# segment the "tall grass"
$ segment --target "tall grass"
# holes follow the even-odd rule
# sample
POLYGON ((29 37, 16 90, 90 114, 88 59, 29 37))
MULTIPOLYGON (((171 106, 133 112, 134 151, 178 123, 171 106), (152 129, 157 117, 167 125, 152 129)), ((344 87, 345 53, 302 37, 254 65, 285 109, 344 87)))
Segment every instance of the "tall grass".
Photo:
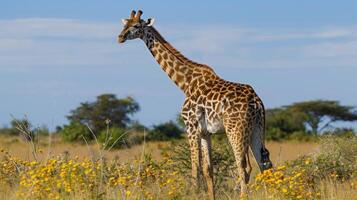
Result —
MULTIPOLYGON (((81 147, 87 154, 81 158, 71 151, 57 155, 49 154, 45 156, 40 143, 46 141, 40 138, 36 141, 29 141, 30 152, 34 146, 37 155, 35 160, 32 152, 32 158, 22 158, 13 155, 12 149, 0 148, 0 199, 153 199, 206 199, 205 191, 198 191, 191 187, 191 180, 189 174, 189 156, 185 144, 174 144, 176 150, 167 147, 173 145, 168 143, 145 143, 140 146, 136 146, 136 157, 127 162, 122 161, 119 153, 126 150, 109 151, 111 143, 107 142, 103 145, 99 141, 81 147), (149 147, 153 150, 163 149, 164 154, 153 158, 150 153, 149 147), (183 163, 178 162, 177 158, 181 156, 183 163), (31 142, 39 142, 32 145, 31 142), (179 152, 177 148, 183 148, 179 152)), ((319 151, 277 165, 275 169, 259 174, 255 173, 249 186, 250 192, 246 198, 254 200, 259 199, 352 199, 357 198, 356 163, 357 144, 356 137, 343 138, 327 137, 321 139, 319 151)), ((229 148, 221 144, 221 149, 215 149, 214 158, 216 167, 217 199, 239 199, 239 192, 234 190, 234 175, 231 171, 234 165, 229 148)), ((275 160, 287 160, 278 157, 278 154, 283 154, 287 144, 290 149, 304 146, 307 144, 291 143, 274 143, 272 155, 277 157, 275 160)), ((53 137, 46 145, 56 148, 56 144, 62 145, 62 153, 70 144, 64 143, 53 137)), ((17 139, 11 143, 12 147, 23 143, 17 139)), ((6 138, 10 142, 15 138, 6 138)))

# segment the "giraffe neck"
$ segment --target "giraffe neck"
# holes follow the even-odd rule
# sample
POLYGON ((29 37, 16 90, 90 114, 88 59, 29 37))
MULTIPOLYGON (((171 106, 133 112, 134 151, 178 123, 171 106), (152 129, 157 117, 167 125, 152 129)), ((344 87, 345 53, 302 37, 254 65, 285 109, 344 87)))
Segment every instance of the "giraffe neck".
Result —
POLYGON ((209 78, 213 78, 217 77, 214 71, 208 66, 196 63, 188 59, 184 56, 167 42, 160 34, 157 30, 152 27, 147 27, 144 32, 143 40, 151 53, 161 67, 175 84, 187 95, 189 87, 195 84, 195 80, 200 79, 205 80, 209 78))

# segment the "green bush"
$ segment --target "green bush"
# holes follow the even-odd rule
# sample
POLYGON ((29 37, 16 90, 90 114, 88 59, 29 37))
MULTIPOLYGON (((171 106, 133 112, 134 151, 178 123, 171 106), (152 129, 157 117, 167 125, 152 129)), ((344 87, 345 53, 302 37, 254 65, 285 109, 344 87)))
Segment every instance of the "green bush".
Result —
POLYGON ((86 127, 86 126, 76 122, 73 122, 68 125, 65 125, 59 132, 62 137, 65 141, 83 141, 83 137, 89 140, 93 139, 93 135, 90 131, 88 127, 86 127))
POLYGON ((338 137, 330 135, 331 136, 324 136, 320 138, 320 148, 319 152, 309 156, 304 156, 287 164, 291 166, 293 170, 304 170, 309 176, 312 182, 317 182, 326 179, 330 179, 342 181, 348 180, 354 177, 357 177, 357 136, 343 137, 338 137))
POLYGON ((300 141, 306 142, 311 141, 316 141, 318 137, 314 135, 309 134, 303 131, 295 131, 297 132, 293 132, 288 138, 285 139, 300 141))
POLYGON ((10 134, 15 135, 19 135, 23 134, 32 133, 32 125, 28 119, 26 118, 22 119, 13 119, 10 123, 11 127, 10 128, 10 134))
POLYGON ((142 131, 134 130, 129 130, 129 131, 126 137, 125 138, 125 142, 130 146, 140 144, 144 141, 144 136, 145 132, 141 130, 142 131))
MULTIPOLYGON (((325 136, 319 138, 320 146, 320 151, 310 155, 301 157, 295 160, 286 163, 288 172, 292 174, 299 172, 304 172, 307 176, 307 182, 316 184, 324 180, 344 181, 351 180, 355 180, 357 177, 357 136, 347 137, 325 136)), ((213 136, 212 142, 213 146, 212 157, 212 162, 214 170, 214 179, 217 188, 222 188, 227 189, 234 176, 236 166, 234 156, 229 144, 225 138, 213 136)), ((189 175, 191 171, 191 162, 189 145, 186 140, 178 140, 180 141, 175 141, 165 149, 167 153, 174 162, 173 168, 181 173, 189 175)), ((253 165, 254 161, 252 158, 251 162, 253 165)))
POLYGON ((278 128, 274 127, 272 127, 266 131, 266 139, 269 140, 277 141, 292 140, 308 142, 309 141, 316 141, 318 137, 318 136, 307 133, 309 132, 303 131, 295 131, 291 133, 287 133, 278 128))
POLYGON ((356 131, 355 133, 354 129, 350 128, 335 128, 335 129, 328 131, 326 131, 322 134, 325 135, 332 135, 346 137, 351 137, 356 135, 356 131))
POLYGON ((42 127, 38 127, 33 130, 33 132, 37 135, 44 136, 48 136, 50 133, 49 129, 45 126, 40 126, 42 127))
MULTIPOLYGON (((235 159, 233 153, 229 144, 227 138, 221 135, 213 135, 212 140, 213 150, 211 159, 213 168, 215 187, 220 188, 229 188, 227 184, 236 176, 235 172, 236 166, 235 159)), ((177 141, 174 141, 163 151, 168 153, 170 157, 174 162, 173 169, 183 174, 187 174, 188 176, 191 172, 191 161, 189 145, 187 140, 181 140, 177 141)))
POLYGON ((117 127, 113 127, 106 130, 101 131, 98 137, 98 141, 102 144, 105 149, 119 148, 126 147, 130 147, 131 144, 127 142, 128 135, 129 131, 128 133, 125 129, 117 127))
POLYGON ((146 130, 147 130, 149 129, 138 121, 134 121, 128 125, 127 129, 130 130, 135 131, 142 132, 146 130))
POLYGON ((114 126, 126 128, 128 124, 132 121, 131 116, 136 113, 140 109, 139 105, 132 97, 128 97, 119 99, 113 94, 104 94, 97 96, 96 101, 92 102, 85 102, 80 104, 76 109, 72 110, 69 116, 66 116, 70 122, 77 122, 83 124, 87 124, 93 130, 96 135, 100 133, 100 131, 104 130, 109 123, 114 126))
POLYGON ((149 132, 147 138, 149 140, 153 140, 162 141, 166 140, 182 138, 182 135, 183 131, 179 128, 177 124, 172 121, 170 121, 168 122, 154 126, 152 130, 150 131, 149 132))
POLYGON ((280 129, 275 127, 272 127, 266 130, 266 139, 269 140, 280 141, 286 139, 289 135, 280 129))
POLYGON ((0 134, 7 135, 13 135, 13 131, 9 128, 4 127, 6 128, 1 128, 0 130, 0 134))

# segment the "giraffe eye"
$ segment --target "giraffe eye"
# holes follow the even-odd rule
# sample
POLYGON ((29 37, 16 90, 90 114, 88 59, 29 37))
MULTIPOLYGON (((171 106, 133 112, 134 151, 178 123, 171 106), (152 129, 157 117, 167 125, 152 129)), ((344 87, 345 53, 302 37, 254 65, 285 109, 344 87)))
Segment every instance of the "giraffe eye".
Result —
POLYGON ((132 27, 136 28, 140 28, 140 26, 141 25, 137 24, 132 27))

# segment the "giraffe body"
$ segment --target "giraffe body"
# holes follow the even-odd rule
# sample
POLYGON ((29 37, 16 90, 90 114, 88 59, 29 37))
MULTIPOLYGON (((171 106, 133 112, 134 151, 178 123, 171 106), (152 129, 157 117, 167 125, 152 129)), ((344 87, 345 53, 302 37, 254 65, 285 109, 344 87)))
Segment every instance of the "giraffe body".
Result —
POLYGON ((186 97, 185 101, 182 107, 181 115, 184 121, 190 146, 191 156, 193 184, 199 186, 198 178, 201 170, 206 180, 207 189, 211 199, 215 199, 213 176, 213 167, 211 161, 211 134, 223 131, 226 133, 230 144, 233 150, 237 165, 237 171, 240 178, 240 186, 241 194, 245 194, 247 189, 246 185, 249 180, 251 169, 248 154, 249 146, 260 170, 264 170, 273 166, 269 158, 269 153, 264 144, 264 135, 265 113, 263 103, 251 86, 244 84, 230 82, 221 78, 208 66, 191 61, 184 56, 167 42, 152 25, 154 20, 149 18, 147 22, 139 18, 143 12, 136 13, 132 11, 130 18, 123 20, 124 28, 118 38, 119 43, 122 43, 129 39, 139 38, 143 40, 151 53, 161 67, 169 77, 184 93, 186 97), (247 167, 250 167, 247 172, 247 167))

